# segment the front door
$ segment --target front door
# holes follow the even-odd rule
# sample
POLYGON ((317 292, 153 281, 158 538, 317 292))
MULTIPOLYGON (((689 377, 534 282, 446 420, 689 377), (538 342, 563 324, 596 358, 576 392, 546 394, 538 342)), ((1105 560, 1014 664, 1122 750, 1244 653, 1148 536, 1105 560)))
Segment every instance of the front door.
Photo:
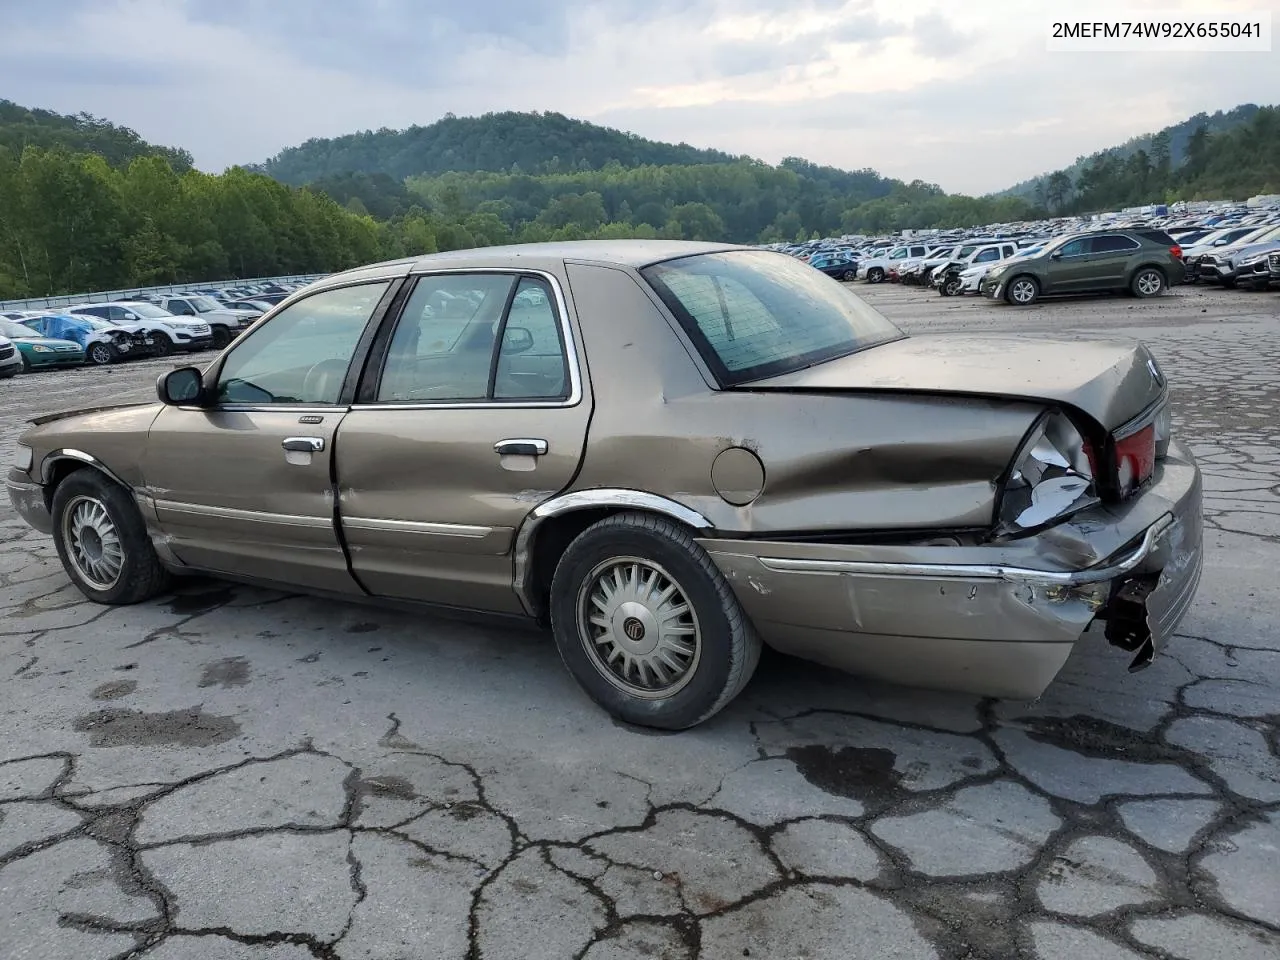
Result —
POLYGON ((1048 286, 1044 292, 1055 293, 1068 293, 1082 289, 1088 285, 1091 270, 1090 259, 1090 237, 1081 237, 1069 241, 1051 253, 1047 268, 1048 286))
POLYGON ((508 272, 432 274, 419 278, 385 346, 385 359, 361 387, 359 400, 340 424, 335 448, 342 525, 354 573, 371 594, 476 609, 517 612, 522 610, 512 588, 512 549, 517 528, 533 507, 570 485, 581 460, 590 412, 589 396, 579 370, 572 326, 558 280, 543 274, 508 272))
POLYGON ((214 401, 205 407, 165 407, 150 430, 143 459, 145 493, 153 499, 159 525, 176 557, 193 567, 307 588, 357 593, 359 589, 350 576, 336 530, 332 468, 335 437, 347 409, 341 392, 369 322, 390 284, 384 281, 323 291, 294 304, 234 346, 206 384, 214 401))

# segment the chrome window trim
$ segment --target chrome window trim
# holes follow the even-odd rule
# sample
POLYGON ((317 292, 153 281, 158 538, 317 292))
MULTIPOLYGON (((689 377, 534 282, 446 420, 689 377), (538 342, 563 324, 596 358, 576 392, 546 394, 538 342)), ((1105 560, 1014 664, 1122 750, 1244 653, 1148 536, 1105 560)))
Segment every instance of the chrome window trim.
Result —
POLYGON ((345 414, 350 408, 346 406, 317 405, 313 406, 303 405, 267 405, 245 404, 226 404, 207 407, 188 405, 178 405, 177 409, 190 412, 215 413, 221 412, 260 413, 276 412, 281 413, 319 414, 345 414))
POLYGON ((284 514, 205 505, 158 499, 154 499, 153 503, 157 513, 164 511, 187 515, 230 520, 256 522, 285 526, 333 529, 333 516, 318 517, 314 516, 284 514))
POLYGON ((584 393, 579 354, 566 300, 558 277, 548 271, 532 268, 510 267, 472 267, 459 268, 427 269, 409 272, 409 278, 419 282, 423 278, 440 275, 475 274, 499 274, 521 276, 535 276, 547 282, 551 289, 554 297, 565 350, 570 380, 570 394, 566 399, 544 400, 516 399, 468 400, 452 402, 380 402, 352 405, 350 410, 429 410, 452 409, 466 410, 483 409, 552 409, 573 407, 581 403, 584 393))
POLYGON ((493 527, 437 522, 427 522, 374 518, 348 517, 344 515, 341 519, 342 526, 346 529, 385 532, 417 534, 458 538, 481 539, 493 533, 493 527))
POLYGON ((879 577, 916 577, 928 579, 991 580, 1052 586, 1076 586, 1110 581, 1136 568, 1153 552, 1159 539, 1175 522, 1172 513, 1166 513, 1148 528, 1139 544, 1118 559, 1095 566, 1073 571, 1054 571, 1003 565, 873 562, 764 557, 758 558, 762 566, 774 571, 816 575, 849 575, 879 577))
POLYGON ((536 605, 528 590, 528 581, 534 536, 538 527, 547 519, 577 510, 603 507, 619 509, 632 509, 658 513, 701 531, 713 530, 711 522, 699 512, 669 498, 639 490, 619 488, 596 488, 565 493, 540 503, 527 514, 517 533, 513 550, 513 588, 523 606, 530 615, 536 615, 536 605))

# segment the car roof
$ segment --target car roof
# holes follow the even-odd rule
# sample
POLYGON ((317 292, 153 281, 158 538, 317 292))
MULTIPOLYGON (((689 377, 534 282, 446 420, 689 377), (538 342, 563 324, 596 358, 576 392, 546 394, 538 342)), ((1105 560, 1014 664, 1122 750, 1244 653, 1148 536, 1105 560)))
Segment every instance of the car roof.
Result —
POLYGON ((667 240, 584 240, 505 245, 457 250, 371 264, 329 276, 322 283, 365 277, 391 276, 403 271, 422 272, 438 268, 460 268, 511 267, 523 260, 531 267, 555 262, 574 261, 637 268, 668 260, 700 254, 736 250, 760 251, 760 247, 719 243, 667 240))

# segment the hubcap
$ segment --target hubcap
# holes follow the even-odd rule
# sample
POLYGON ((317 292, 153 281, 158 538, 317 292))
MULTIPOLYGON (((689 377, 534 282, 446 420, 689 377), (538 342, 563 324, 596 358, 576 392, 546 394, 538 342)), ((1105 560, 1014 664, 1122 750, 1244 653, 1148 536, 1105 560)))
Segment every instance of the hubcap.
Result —
POLYGON ((80 576, 94 589, 109 590, 118 582, 123 567, 124 553, 117 530, 104 505, 94 498, 81 496, 74 499, 65 509, 62 532, 67 554, 80 576))
POLYGON ((1011 295, 1015 301, 1022 303, 1030 301, 1034 295, 1035 290, 1033 284, 1029 281, 1020 281, 1015 283, 1011 291, 1011 295))
POLYGON ((1158 276, 1153 273, 1143 273, 1138 280, 1138 286, 1141 293, 1148 296, 1153 295, 1159 291, 1161 286, 1161 282, 1158 276))
POLYGON ((578 596, 579 631, 593 666, 611 684, 630 695, 652 700, 670 696, 684 687, 693 676, 701 656, 700 631, 697 617, 681 586, 660 566, 643 558, 613 558, 598 565, 585 580, 578 596))
POLYGON ((103 345, 99 344, 93 347, 91 351, 92 358, 96 364, 105 364, 109 362, 111 358, 110 350, 103 345))

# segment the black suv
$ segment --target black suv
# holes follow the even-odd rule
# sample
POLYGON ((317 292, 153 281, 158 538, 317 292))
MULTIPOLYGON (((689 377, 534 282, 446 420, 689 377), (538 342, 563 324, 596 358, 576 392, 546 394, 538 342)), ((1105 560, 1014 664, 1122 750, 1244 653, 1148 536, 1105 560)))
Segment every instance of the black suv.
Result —
POLYGON ((980 293, 992 299, 1004 299, 1014 305, 1029 305, 1043 295, 1128 291, 1139 297, 1153 297, 1182 280, 1184 273, 1181 249, 1175 240, 1161 229, 1144 228, 1101 230, 1067 235, 1049 242, 1038 254, 997 265, 980 282, 980 293))

